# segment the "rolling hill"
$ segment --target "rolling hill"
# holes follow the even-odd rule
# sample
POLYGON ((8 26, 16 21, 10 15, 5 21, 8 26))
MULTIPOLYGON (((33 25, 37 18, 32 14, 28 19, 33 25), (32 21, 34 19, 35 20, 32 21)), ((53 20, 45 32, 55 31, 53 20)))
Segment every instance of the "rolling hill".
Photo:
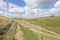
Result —
POLYGON ((60 34, 60 17, 50 17, 46 18, 42 18, 32 19, 21 19, 24 20, 32 24, 38 25, 42 27, 47 28, 47 29, 55 32, 59 34, 60 34))
POLYGON ((60 17, 50 17, 44 18, 30 19, 26 19, 18 18, 12 19, 4 17, 0 17, 0 39, 4 34, 4 32, 7 36, 8 34, 7 39, 8 40, 21 40, 19 39, 24 40, 60 40, 60 17), (6 32, 7 32, 7 33, 6 34, 6 32), (11 32, 11 33, 10 34, 10 32, 11 32), (10 36, 9 37, 9 35, 10 35, 10 36))

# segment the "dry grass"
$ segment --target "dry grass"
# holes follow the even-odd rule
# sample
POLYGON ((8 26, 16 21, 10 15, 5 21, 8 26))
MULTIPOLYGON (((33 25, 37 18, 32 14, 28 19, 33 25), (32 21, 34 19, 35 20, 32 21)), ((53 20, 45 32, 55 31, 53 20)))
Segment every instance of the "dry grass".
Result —
POLYGON ((7 18, 3 17, 0 17, 0 28, 4 28, 6 26, 11 23, 11 20, 7 18))
POLYGON ((60 17, 50 17, 52 18, 47 18, 35 19, 25 19, 18 21, 19 23, 25 27, 26 27, 36 32, 37 33, 36 36, 38 33, 39 40, 60 40, 59 38, 60 38, 60 31, 57 30, 60 30, 59 26, 60 27, 59 23, 60 25, 60 17), (55 33, 57 33, 59 36, 55 35, 55 33), (37 25, 41 25, 42 26, 37 26, 37 25), (44 30, 45 27, 47 30, 44 30), (49 32, 50 30, 52 32, 49 32), (34 25, 35 23, 35 27, 34 25), (49 31, 47 31, 48 29, 49 31), (27 23, 27 21, 28 21, 28 22, 27 23), (29 24, 29 22, 30 22, 30 23, 29 24), (48 27, 47 28, 47 26, 48 26, 48 27), (43 28, 43 29, 42 30, 42 28, 43 28), (55 29, 54 30, 54 28, 55 28, 55 29), (54 32, 54 33, 53 34, 53 32, 54 32), (59 34, 58 34, 58 33, 59 33, 59 34))
POLYGON ((24 19, 24 20, 36 25, 38 25, 42 27, 47 28, 47 29, 55 32, 60 34, 60 17, 47 17, 49 18, 44 18, 32 19, 24 19))

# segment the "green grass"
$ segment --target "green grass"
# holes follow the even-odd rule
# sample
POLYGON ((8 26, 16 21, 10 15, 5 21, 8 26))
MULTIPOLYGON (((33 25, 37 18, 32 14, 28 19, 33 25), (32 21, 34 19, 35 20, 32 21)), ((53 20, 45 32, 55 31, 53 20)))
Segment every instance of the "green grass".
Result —
POLYGON ((27 21, 33 24, 38 25, 42 27, 47 28, 47 29, 55 32, 60 34, 60 17, 50 17, 46 18, 42 18, 32 19, 23 19, 21 20, 27 21))
POLYGON ((31 30, 22 26, 23 25, 19 25, 21 26, 21 29, 24 34, 24 40, 38 40, 38 38, 36 34, 37 33, 35 33, 31 30))

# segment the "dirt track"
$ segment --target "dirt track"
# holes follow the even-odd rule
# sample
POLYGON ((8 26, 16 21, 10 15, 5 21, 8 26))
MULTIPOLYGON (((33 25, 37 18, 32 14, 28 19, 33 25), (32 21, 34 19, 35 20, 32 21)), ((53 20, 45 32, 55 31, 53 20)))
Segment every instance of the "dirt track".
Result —
POLYGON ((17 27, 17 31, 15 37, 16 40, 23 40, 23 32, 22 34, 19 24, 17 27))

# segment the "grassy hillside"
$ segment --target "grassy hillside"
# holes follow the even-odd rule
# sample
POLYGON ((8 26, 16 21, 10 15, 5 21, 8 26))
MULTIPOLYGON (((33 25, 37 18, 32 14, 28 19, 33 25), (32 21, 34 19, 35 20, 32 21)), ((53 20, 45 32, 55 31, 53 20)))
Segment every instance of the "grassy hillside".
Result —
POLYGON ((42 18, 32 19, 21 19, 27 21, 33 24, 38 25, 42 27, 44 27, 48 29, 49 30, 51 30, 55 32, 60 34, 60 17, 50 17, 46 18, 42 18))
POLYGON ((0 35, 3 35, 8 29, 11 23, 11 20, 9 18, 1 17, 0 15, 0 35))
POLYGON ((58 37, 57 35, 56 37, 51 37, 51 36, 49 36, 49 35, 52 35, 53 36, 54 34, 51 34, 45 30, 42 30, 41 27, 43 28, 45 28, 51 31, 53 31, 59 34, 58 35, 60 35, 60 17, 37 18, 37 19, 20 19, 18 20, 18 19, 9 19, 10 18, 0 17, 0 39, 4 33, 8 30, 11 24, 12 20, 14 21, 14 29, 13 29, 12 35, 8 38, 8 40, 15 40, 15 36, 14 36, 16 34, 16 28, 17 28, 17 25, 20 25, 21 29, 22 32, 25 33, 23 35, 24 36, 24 40, 58 40, 56 37, 58 37), (42 33, 42 32, 45 33, 45 34, 39 34, 42 33), (37 35, 38 35, 38 38, 37 38, 37 35), (33 29, 32 31, 31 28, 33 29), (31 23, 30 25, 29 23, 31 23), (32 24, 34 24, 33 26, 32 24), (39 25, 39 27, 37 25, 39 25), (36 31, 36 33, 34 31, 36 31), (16 23, 16 22, 18 22, 16 23), (34 25, 36 25, 34 26, 34 25), (40 27, 40 26, 42 26, 40 27), (35 30, 33 31, 33 30, 35 30), (24 22, 25 21, 25 22, 24 22), (37 31, 38 31, 38 32, 37 31), (46 35, 45 35, 46 34, 46 35), (47 36, 48 35, 48 36, 47 36), (41 36, 41 37, 40 37, 41 36))
MULTIPOLYGON (((34 32, 27 28, 23 27, 24 26, 17 23, 15 23, 17 22, 13 20, 14 24, 14 28, 12 34, 6 39, 9 40, 15 40, 15 37, 17 26, 18 25, 22 26, 21 27, 21 29, 24 34, 23 37, 24 35, 24 40, 38 40, 37 36, 34 32)), ((11 23, 12 23, 12 19, 6 18, 4 17, 0 17, 0 40, 3 38, 3 34, 6 33, 9 28, 11 23)))

